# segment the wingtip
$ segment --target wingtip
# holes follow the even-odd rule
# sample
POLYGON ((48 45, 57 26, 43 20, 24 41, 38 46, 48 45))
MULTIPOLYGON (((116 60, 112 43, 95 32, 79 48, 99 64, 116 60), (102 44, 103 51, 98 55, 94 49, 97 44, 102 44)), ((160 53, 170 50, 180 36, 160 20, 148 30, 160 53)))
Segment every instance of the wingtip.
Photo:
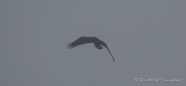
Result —
POLYGON ((116 61, 114 60, 116 59, 112 58, 114 62, 116 61))
POLYGON ((72 46, 70 46, 70 42, 67 46, 66 44, 66 48, 71 49, 72 49, 72 46))

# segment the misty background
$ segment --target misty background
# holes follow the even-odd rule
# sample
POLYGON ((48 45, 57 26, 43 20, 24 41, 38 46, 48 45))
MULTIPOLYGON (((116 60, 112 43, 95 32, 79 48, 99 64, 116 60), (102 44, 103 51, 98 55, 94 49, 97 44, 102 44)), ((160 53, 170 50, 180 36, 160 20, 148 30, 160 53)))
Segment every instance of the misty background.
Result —
POLYGON ((185 41, 186 33, 186 0, 0 0, 0 86, 146 86, 182 86, 186 85, 186 70, 185 66, 186 56, 186 39, 185 41), (67 44, 77 39, 82 36, 94 36, 106 42, 110 50, 114 57, 116 62, 114 62, 106 49, 99 50, 95 48, 93 44, 88 44, 71 49, 70 50, 66 48, 67 44), (135 82, 135 78, 154 79, 160 78, 169 79, 181 79, 181 82, 135 82))

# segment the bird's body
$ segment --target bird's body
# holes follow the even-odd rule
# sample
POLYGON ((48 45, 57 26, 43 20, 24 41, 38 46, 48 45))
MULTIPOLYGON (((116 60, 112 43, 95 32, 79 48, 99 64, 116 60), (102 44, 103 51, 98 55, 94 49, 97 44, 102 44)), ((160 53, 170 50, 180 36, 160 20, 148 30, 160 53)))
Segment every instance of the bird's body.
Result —
POLYGON ((71 49, 79 45, 86 44, 86 43, 94 43, 95 46, 97 49, 102 49, 103 47, 102 46, 106 47, 112 57, 112 58, 115 63, 115 61, 107 45, 106 45, 106 43, 95 37, 85 37, 85 36, 83 36, 71 43, 70 43, 67 45, 68 48, 71 49), (101 46, 101 45, 103 45, 101 46))

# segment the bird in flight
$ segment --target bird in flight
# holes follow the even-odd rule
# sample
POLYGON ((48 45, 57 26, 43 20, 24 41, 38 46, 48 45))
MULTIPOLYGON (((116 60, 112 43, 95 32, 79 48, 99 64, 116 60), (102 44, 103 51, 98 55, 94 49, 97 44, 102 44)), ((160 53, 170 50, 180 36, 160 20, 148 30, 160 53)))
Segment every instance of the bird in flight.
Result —
POLYGON ((86 43, 94 43, 94 45, 97 49, 101 50, 103 48, 102 46, 104 46, 105 48, 107 48, 108 51, 112 57, 112 58, 115 63, 115 61, 114 58, 111 53, 106 43, 101 40, 95 37, 85 37, 85 36, 80 37, 80 38, 71 43, 70 43, 67 45, 67 48, 71 49, 79 45, 86 44, 86 43), (101 45, 103 45, 101 46, 101 45))

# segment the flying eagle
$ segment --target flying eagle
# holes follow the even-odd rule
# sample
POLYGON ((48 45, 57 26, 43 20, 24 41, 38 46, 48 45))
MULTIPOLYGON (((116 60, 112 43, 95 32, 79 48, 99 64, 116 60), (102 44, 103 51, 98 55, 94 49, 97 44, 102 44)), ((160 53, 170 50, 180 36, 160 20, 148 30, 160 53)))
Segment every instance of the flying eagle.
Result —
POLYGON ((67 48, 71 49, 79 45, 86 44, 86 43, 94 43, 95 46, 96 48, 99 49, 99 50, 103 48, 102 46, 104 46, 105 48, 107 48, 108 51, 112 57, 112 58, 115 63, 114 57, 112 55, 106 43, 95 37, 85 37, 85 36, 80 37, 80 38, 71 43, 70 43, 67 45, 67 48), (101 46, 101 45, 103 45, 101 46))

